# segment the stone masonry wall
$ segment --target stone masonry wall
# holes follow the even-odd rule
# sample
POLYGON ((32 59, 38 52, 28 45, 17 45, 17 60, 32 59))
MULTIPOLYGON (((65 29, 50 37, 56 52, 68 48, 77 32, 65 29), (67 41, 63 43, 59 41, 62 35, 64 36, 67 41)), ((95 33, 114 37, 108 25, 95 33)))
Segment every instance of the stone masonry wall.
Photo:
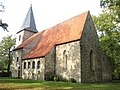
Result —
POLYGON ((73 42, 68 43, 59 45, 56 46, 56 74, 63 77, 64 78, 68 79, 68 80, 72 78, 76 80, 77 82, 81 82, 81 67, 80 52, 80 41, 75 41, 73 42))
POLYGON ((24 35, 22 39, 23 39, 23 42, 33 35, 34 33, 35 35, 35 32, 31 32, 26 30, 24 30, 24 35))
POLYGON ((80 46, 81 44, 81 58, 82 62, 81 60, 82 64, 81 62, 82 66, 82 70, 81 75, 82 73, 81 77, 82 75, 82 82, 84 83, 88 82, 86 83, 91 82, 100 82, 102 81, 102 77, 101 62, 102 62, 101 57, 100 49, 100 45, 97 34, 95 28, 94 24, 93 23, 92 19, 90 15, 88 15, 84 28, 84 30, 82 36, 80 46))
POLYGON ((16 34, 16 43, 15 47, 19 46, 19 45, 23 43, 21 42, 23 42, 33 35, 34 34, 36 33, 28 31, 26 30, 24 30, 16 34), (20 40, 19 41, 19 39, 20 39, 20 40))
POLYGON ((22 78, 25 79, 31 79, 40 80, 44 80, 45 68, 45 58, 43 57, 44 58, 40 58, 25 60, 23 60, 22 65, 22 78), (35 64, 35 68, 33 70, 32 66, 32 63, 34 60, 35 64), (37 64, 39 60, 40 62, 40 66, 41 67, 37 68, 37 64), (24 64, 26 61, 26 68, 24 68, 24 64), (28 67, 28 62, 30 62, 30 67, 28 67))
POLYGON ((112 73, 110 72, 112 72, 111 68, 110 63, 108 60, 106 55, 102 55, 101 60, 102 58, 102 81, 105 82, 113 80, 112 79, 112 73))
POLYGON ((45 73, 50 73, 48 72, 55 74, 55 47, 53 47, 49 53, 45 56, 45 73))
POLYGON ((22 70, 21 67, 22 60, 21 62, 22 58, 21 55, 22 57, 22 49, 20 49, 18 50, 13 51, 13 59, 11 67, 12 75, 12 77, 21 77, 21 73, 22 75, 21 70, 22 70), (19 76, 18 74, 19 72, 19 76))

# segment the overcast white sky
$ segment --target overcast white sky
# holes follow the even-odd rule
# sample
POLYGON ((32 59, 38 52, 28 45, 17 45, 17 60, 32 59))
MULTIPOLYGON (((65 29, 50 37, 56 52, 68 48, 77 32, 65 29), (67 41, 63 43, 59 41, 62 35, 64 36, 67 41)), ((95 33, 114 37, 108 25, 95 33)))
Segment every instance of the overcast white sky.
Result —
POLYGON ((8 30, 11 32, 6 32, 1 29, 3 28, 0 28, 0 41, 3 36, 10 35, 10 34, 15 35, 16 32, 19 31, 22 24, 27 13, 31 3, 32 3, 33 11, 35 19, 37 30, 40 31, 44 29, 46 29, 55 25, 72 17, 80 14, 84 12, 89 10, 90 11, 92 15, 99 15, 97 14, 101 11, 99 3, 100 3, 100 0, 0 0, 0 1, 4 1, 5 8, 5 12, 0 12, 0 19, 1 19, 9 25, 8 30))

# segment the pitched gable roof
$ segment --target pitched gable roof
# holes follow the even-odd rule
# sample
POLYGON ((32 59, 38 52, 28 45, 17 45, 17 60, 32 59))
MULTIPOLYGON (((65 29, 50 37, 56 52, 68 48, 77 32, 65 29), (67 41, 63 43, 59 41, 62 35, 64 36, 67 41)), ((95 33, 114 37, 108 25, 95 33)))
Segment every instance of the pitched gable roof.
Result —
POLYGON ((53 27, 46 30, 42 33, 42 36, 40 40, 37 45, 33 48, 31 52, 26 55, 23 59, 26 59, 39 57, 44 56, 49 53, 50 50, 57 44, 59 44, 71 41, 76 40, 81 38, 82 33, 86 19, 89 12, 90 11, 83 13, 70 19, 59 24, 53 27))

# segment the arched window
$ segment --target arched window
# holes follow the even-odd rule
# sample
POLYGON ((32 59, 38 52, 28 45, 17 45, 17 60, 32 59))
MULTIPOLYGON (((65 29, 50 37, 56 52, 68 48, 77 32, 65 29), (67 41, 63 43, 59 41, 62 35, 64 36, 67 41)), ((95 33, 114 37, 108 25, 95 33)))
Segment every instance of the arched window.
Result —
POLYGON ((67 58, 66 50, 64 50, 63 55, 63 66, 67 71, 67 60, 68 56, 67 58))
POLYGON ((26 69, 26 62, 24 62, 24 69, 26 69))
POLYGON ((19 57, 18 56, 16 61, 18 62, 19 61, 19 57))
POLYGON ((32 69, 35 69, 35 61, 33 61, 32 64, 32 69))
POLYGON ((28 62, 28 70, 30 67, 30 62, 28 62))
POLYGON ((40 61, 38 61, 37 64, 37 69, 41 68, 40 67, 40 61))
POLYGON ((95 70, 95 66, 94 63, 95 65, 94 57, 94 53, 92 49, 90 52, 90 68, 91 70, 95 70))

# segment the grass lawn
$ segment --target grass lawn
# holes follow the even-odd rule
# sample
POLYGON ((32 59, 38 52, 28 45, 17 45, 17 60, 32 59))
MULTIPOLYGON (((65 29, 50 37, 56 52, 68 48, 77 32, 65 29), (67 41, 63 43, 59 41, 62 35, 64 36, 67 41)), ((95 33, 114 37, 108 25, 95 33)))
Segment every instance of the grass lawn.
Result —
POLYGON ((87 84, 72 83, 68 82, 60 82, 48 81, 44 81, 28 80, 17 79, 9 78, 0 78, 0 90, 120 90, 120 81, 115 81, 108 83, 103 83, 87 84))

